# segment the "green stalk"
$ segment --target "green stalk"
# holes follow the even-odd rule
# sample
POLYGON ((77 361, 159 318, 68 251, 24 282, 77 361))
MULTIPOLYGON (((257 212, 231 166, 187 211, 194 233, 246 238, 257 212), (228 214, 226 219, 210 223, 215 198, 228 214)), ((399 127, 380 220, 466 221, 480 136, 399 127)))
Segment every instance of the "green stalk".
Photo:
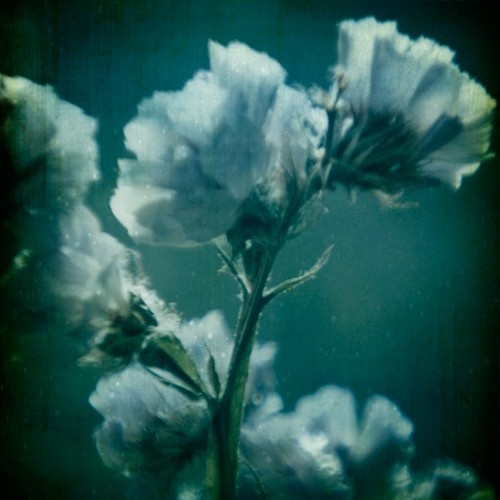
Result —
MULTIPOLYGON (((214 409, 209 444, 207 474, 208 486, 213 500, 232 500, 236 498, 238 464, 238 452, 246 386, 248 377, 250 360, 255 337, 258 320, 264 306, 275 296, 302 283, 309 278, 314 277, 319 269, 326 263, 331 249, 327 250, 317 263, 309 272, 295 279, 289 280, 265 294, 265 287, 277 254, 287 238, 290 230, 302 208, 315 193, 324 186, 324 171, 329 169, 329 162, 320 162, 317 168, 313 169, 307 182, 302 184, 298 182, 294 189, 289 193, 288 205, 280 221, 275 226, 265 243, 253 248, 253 254, 251 260, 251 271, 246 270, 244 281, 239 280, 245 293, 238 317, 235 346, 233 352, 226 385, 222 397, 214 409)), ((227 264, 231 267, 232 263, 228 260, 227 264)))
POLYGON ((226 386, 213 420, 209 445, 208 481, 211 492, 211 497, 215 500, 231 500, 236 497, 238 458, 238 450, 246 384, 248 376, 250 358, 254 342, 257 324, 262 309, 266 303, 263 298, 264 289, 277 253, 278 249, 272 250, 266 249, 263 253, 251 283, 251 287, 241 306, 236 331, 236 342, 232 357, 226 386))

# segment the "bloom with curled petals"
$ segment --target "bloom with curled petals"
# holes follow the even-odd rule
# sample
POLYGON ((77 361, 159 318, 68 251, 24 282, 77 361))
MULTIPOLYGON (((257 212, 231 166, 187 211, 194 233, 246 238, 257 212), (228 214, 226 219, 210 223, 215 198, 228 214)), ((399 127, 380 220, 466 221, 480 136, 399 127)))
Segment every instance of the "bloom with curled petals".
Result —
MULTIPOLYGON (((187 246, 206 242, 226 232, 235 221, 240 207, 254 187, 273 173, 278 164, 283 171, 291 169, 290 162, 301 172, 310 158, 313 140, 309 145, 307 127, 302 122, 312 122, 316 128, 326 127, 326 118, 323 110, 314 109, 305 95, 284 85, 285 71, 278 63, 265 54, 254 51, 242 43, 234 42, 226 47, 214 42, 209 42, 210 71, 200 71, 178 92, 157 92, 139 105, 139 115, 125 127, 126 146, 137 158, 120 160, 118 187, 111 202, 113 212, 136 241, 177 246, 187 246)), ((270 198, 279 198, 279 194, 273 192, 270 198)))
POLYGON ((378 23, 373 17, 359 21, 343 21, 339 28, 338 58, 333 85, 325 101, 337 123, 332 128, 333 139, 329 153, 332 160, 330 182, 395 194, 409 187, 445 183, 458 189, 463 176, 473 174, 488 155, 495 102, 480 85, 460 70, 453 61, 454 52, 425 37, 414 40, 398 33, 395 22, 378 23))

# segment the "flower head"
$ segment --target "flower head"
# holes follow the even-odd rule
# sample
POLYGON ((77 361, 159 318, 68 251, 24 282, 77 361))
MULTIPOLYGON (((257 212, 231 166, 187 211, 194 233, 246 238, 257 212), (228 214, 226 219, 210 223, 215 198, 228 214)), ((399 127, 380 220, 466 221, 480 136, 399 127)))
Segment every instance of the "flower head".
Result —
POLYGON ((473 174, 488 154, 495 102, 482 87, 453 63, 454 52, 424 37, 414 41, 398 33, 395 22, 378 23, 373 17, 358 21, 344 21, 339 25, 338 62, 335 71, 335 79, 327 101, 337 122, 330 154, 332 159, 331 183, 339 182, 351 187, 367 188, 394 194, 407 187, 443 183, 459 188, 463 176, 473 174))
MULTIPOLYGON (((105 418, 95 435, 98 450, 105 464, 126 475, 149 481, 163 488, 176 488, 181 482, 190 487, 200 486, 202 482, 197 476, 182 477, 185 466, 192 468, 194 461, 203 457, 206 452, 210 420, 213 416, 211 407, 206 401, 214 402, 221 395, 225 385, 233 342, 232 336, 221 313, 212 310, 202 318, 184 322, 159 322, 155 332, 148 336, 132 361, 118 372, 105 375, 90 398, 90 404, 105 418), (169 343, 163 341, 173 335, 177 341, 169 343)), ((251 378, 247 385, 247 404, 252 416, 270 414, 270 397, 279 398, 272 390, 274 386, 271 364, 274 358, 275 349, 273 344, 257 344, 250 361, 251 378), (256 401, 257 394, 261 397, 256 401)))
POLYGON ((56 300, 57 306, 67 325, 84 336, 90 350, 81 360, 82 363, 93 364, 107 369, 128 364, 134 353, 138 351, 143 341, 160 323, 163 329, 174 328, 178 323, 178 317, 149 287, 136 265, 138 257, 102 229, 97 217, 84 205, 78 205, 69 213, 61 216, 59 222, 59 247, 46 260, 42 268, 47 284, 47 290, 56 300))
POLYGON ((0 210, 2 217, 0 236, 3 242, 3 250, 0 259, 0 278, 3 282, 15 275, 25 264, 27 257, 31 258, 38 253, 45 251, 57 238, 59 213, 71 211, 74 206, 82 202, 90 184, 99 178, 97 145, 95 141, 96 121, 83 113, 80 108, 58 98, 51 87, 38 85, 24 78, 0 75, 0 153, 2 157, 2 182, 0 186, 0 210))
POLYGON ((313 395, 302 398, 298 403, 294 412, 268 415, 260 421, 252 420, 243 427, 242 446, 243 454, 270 492, 316 498, 350 498, 353 490, 365 498, 371 498, 390 487, 394 471, 408 462, 412 454, 413 446, 411 441, 413 426, 400 412, 395 405, 383 397, 375 396, 368 401, 361 419, 358 419, 356 407, 352 392, 329 385, 313 395))
MULTIPOLYGON (((320 139, 307 140, 311 129, 326 127, 326 119, 323 110, 314 109, 305 94, 284 86, 285 71, 278 63, 265 54, 254 51, 242 43, 234 42, 225 47, 214 42, 209 42, 210 71, 200 71, 178 92, 157 92, 139 105, 139 115, 125 127, 126 147, 137 156, 134 160, 120 160, 120 175, 116 192, 111 203, 113 211, 135 240, 141 242, 183 246, 206 242, 226 232, 236 220, 243 202, 257 185, 272 177, 290 175, 295 167, 297 177, 302 177, 314 145, 320 139)), ((266 182, 273 190, 270 198, 277 200, 280 196, 272 182, 266 182)))
POLYGON ((90 184, 99 179, 100 174, 97 167, 98 149, 94 138, 97 127, 96 121, 84 114, 80 108, 58 98, 51 87, 38 85, 22 77, 9 77, 0 75, 0 146, 6 156, 5 177, 13 184, 9 186, 13 191, 10 195, 14 202, 33 209, 54 208, 67 208, 76 202, 81 201, 90 184))
POLYGON ((422 474, 414 474, 409 464, 414 454, 413 425, 391 401, 379 395, 369 398, 360 416, 353 395, 350 391, 334 386, 325 386, 312 395, 301 398, 293 412, 285 413, 277 412, 259 415, 245 421, 242 431, 241 453, 244 459, 240 471, 241 484, 248 493, 248 498, 259 498, 262 491, 271 497, 302 498, 379 498, 431 500, 444 497, 463 498, 489 493, 488 487, 482 484, 472 470, 452 462, 440 461, 429 471, 422 474))
POLYGON ((105 464, 129 476, 145 478, 165 486, 169 485, 174 475, 178 474, 183 465, 193 459, 205 440, 208 423, 208 412, 205 401, 201 399, 195 400, 165 383, 153 372, 137 363, 132 363, 121 371, 102 378, 90 398, 90 404, 106 419, 96 432, 95 437, 98 450, 105 464))

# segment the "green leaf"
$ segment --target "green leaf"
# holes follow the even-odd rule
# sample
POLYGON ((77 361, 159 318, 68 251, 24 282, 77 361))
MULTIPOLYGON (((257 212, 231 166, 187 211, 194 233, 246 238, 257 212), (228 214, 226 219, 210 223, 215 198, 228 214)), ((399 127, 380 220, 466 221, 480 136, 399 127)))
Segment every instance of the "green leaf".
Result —
POLYGON ((263 298, 266 304, 274 298, 282 293, 288 292, 301 285, 305 282, 316 277, 318 273, 328 262, 334 245, 330 245, 323 253, 312 267, 297 277, 286 280, 277 285, 264 293, 263 298))
POLYGON ((199 391, 193 390, 193 387, 169 371, 153 367, 147 366, 145 367, 152 376, 153 376, 160 382, 166 386, 172 387, 174 388, 188 398, 193 401, 197 401, 201 396, 199 391))
POLYGON ((244 295, 249 293, 251 287, 246 276, 244 272, 234 259, 228 254, 227 248, 229 245, 225 239, 226 238, 219 238, 215 243, 217 247, 218 253, 223 262, 225 266, 224 270, 226 270, 236 279, 239 284, 244 295))
POLYGON ((155 335, 153 339, 156 345, 167 357, 177 369, 175 374, 179 376, 196 388, 198 392, 208 395, 207 390, 204 385, 195 363, 180 340, 172 334, 163 334, 159 335, 155 335))
POLYGON ((221 390, 221 385, 219 377, 216 368, 215 360, 211 352, 209 350, 209 356, 207 370, 208 376, 216 398, 220 398, 219 397, 221 390))

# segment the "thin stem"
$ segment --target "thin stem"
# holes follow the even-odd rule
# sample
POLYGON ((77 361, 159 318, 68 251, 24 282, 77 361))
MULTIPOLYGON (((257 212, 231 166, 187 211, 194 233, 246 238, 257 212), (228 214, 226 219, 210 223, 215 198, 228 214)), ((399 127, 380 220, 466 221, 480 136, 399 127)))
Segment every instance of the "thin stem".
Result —
POLYGON ((230 274, 232 274, 239 284, 241 288, 243 295, 246 296, 250 291, 251 286, 248 281, 246 277, 243 273, 226 253, 220 244, 216 244, 217 246, 218 253, 225 265, 230 274))

